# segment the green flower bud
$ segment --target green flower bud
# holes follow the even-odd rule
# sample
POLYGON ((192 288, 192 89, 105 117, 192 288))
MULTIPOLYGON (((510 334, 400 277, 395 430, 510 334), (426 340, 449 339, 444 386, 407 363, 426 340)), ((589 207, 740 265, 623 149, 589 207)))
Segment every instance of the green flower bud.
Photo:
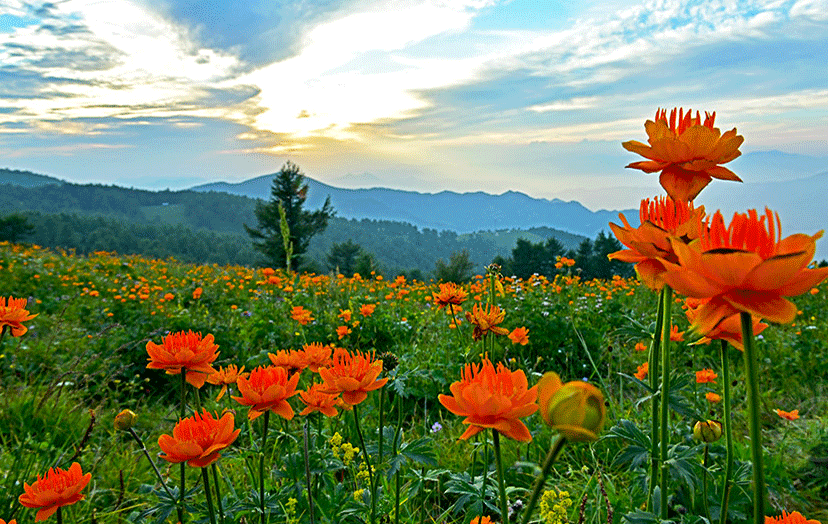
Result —
POLYGON ((538 403, 540 407, 540 412, 546 424, 555 429, 568 440, 584 442, 597 440, 606 418, 606 414, 603 395, 595 386, 583 381, 573 381, 563 384, 556 373, 551 372, 544 375, 538 384, 538 403))
POLYGON ((114 418, 114 425, 115 429, 122 431, 126 431, 130 429, 133 425, 137 416, 135 413, 128 409, 124 409, 114 418))
POLYGON ((693 434, 695 439, 706 443, 711 443, 719 440, 722 436, 723 431, 721 422, 713 420, 708 420, 703 422, 701 421, 697 422, 693 429, 693 434))

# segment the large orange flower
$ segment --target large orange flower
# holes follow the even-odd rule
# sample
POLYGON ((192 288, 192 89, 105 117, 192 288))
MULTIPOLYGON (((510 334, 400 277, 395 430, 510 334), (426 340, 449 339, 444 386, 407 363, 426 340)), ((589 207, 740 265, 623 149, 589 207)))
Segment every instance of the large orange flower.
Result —
POLYGON ((523 370, 511 371, 499 362, 496 369, 489 359, 484 359, 481 364, 467 364, 461 374, 461 380, 451 384, 450 389, 452 396, 441 394, 437 397, 440 403, 455 415, 466 417, 462 423, 470 425, 459 438, 467 439, 487 428, 492 428, 510 438, 527 443, 533 439, 526 426, 520 419, 536 412, 539 406, 535 403, 537 396, 537 385, 530 388, 523 370))
POLYGON ((341 393, 344 402, 351 406, 358 404, 365 400, 368 392, 378 389, 387 383, 389 378, 377 379, 383 369, 382 360, 374 360, 372 356, 358 351, 353 354, 342 348, 337 348, 334 352, 331 365, 327 367, 319 367, 319 373, 324 382, 320 391, 329 394, 336 394, 341 393))
POLYGON ((439 283, 439 292, 432 292, 433 302, 441 309, 450 304, 453 305, 461 305, 468 297, 468 293, 454 283, 439 283))
POLYGON ((181 419, 174 427, 172 436, 163 433, 158 440, 158 444, 164 454, 160 457, 172 463, 179 463, 184 462, 193 467, 206 467, 220 458, 220 452, 231 445, 241 433, 239 429, 234 430, 234 414, 228 411, 219 420, 205 409, 202 414, 195 413, 193 417, 181 419))
POLYGON ((616 237, 627 249, 608 254, 609 260, 617 260, 636 264, 635 269, 640 280, 653 290, 659 290, 665 285, 661 277, 665 270, 662 259, 677 263, 669 237, 675 237, 686 243, 700 236, 700 220, 704 215, 704 207, 694 208, 692 202, 676 201, 668 197, 657 197, 652 200, 646 198, 640 202, 640 226, 636 228, 631 227, 623 214, 618 214, 625 227, 610 223, 609 225, 616 237))
POLYGON ((0 331, 4 330, 8 326, 13 337, 19 337, 26 333, 28 329, 23 323, 34 318, 37 314, 32 315, 25 309, 27 305, 27 299, 23 298, 16 299, 9 295, 8 302, 5 297, 0 296, 0 331))
POLYGON ((239 377, 249 377, 249 373, 244 372, 245 367, 243 365, 240 370, 236 365, 231 364, 225 367, 220 367, 219 370, 214 373, 206 377, 206 382, 213 385, 218 385, 222 386, 219 394, 216 399, 217 402, 223 397, 227 390, 229 385, 236 384, 239 377))
POLYGON ((722 134, 720 130, 714 127, 715 113, 705 113, 705 119, 702 123, 698 110, 693 118, 691 109, 685 113, 680 108, 676 122, 677 109, 673 108, 668 122, 665 108, 656 111, 655 121, 648 120, 645 124, 649 146, 637 141, 629 141, 622 144, 625 149, 643 156, 650 160, 631 163, 626 167, 640 169, 647 173, 651 173, 661 171, 660 182, 670 197, 677 201, 692 201, 704 187, 714 178, 735 181, 742 180, 731 171, 720 165, 731 161, 741 155, 738 149, 745 139, 737 133, 735 128, 722 134))
POLYGON ((59 507, 70 505, 82 500, 84 496, 81 492, 91 480, 91 473, 83 474, 80 464, 74 462, 67 471, 60 468, 50 468, 45 477, 38 475, 38 479, 31 485, 24 483, 24 494, 19 496, 19 502, 25 507, 38 509, 34 522, 45 520, 57 511, 59 507))
POLYGON ((300 391, 299 395, 301 402, 306 406, 299 414, 303 416, 316 412, 320 412, 326 416, 331 417, 338 415, 338 412, 335 407, 338 401, 340 400, 338 395, 325 393, 322 390, 323 386, 320 384, 314 384, 306 391, 300 391))
POLYGON ((778 517, 765 516, 765 524, 820 524, 820 521, 812 519, 808 519, 798 512, 786 513, 788 512, 783 511, 782 515, 778 517))
POLYGON ((287 399, 297 394, 296 387, 300 377, 300 373, 295 373, 288 378, 288 373, 284 368, 275 366, 260 367, 253 370, 247 378, 240 377, 237 382, 240 397, 230 397, 244 405, 249 406, 248 419, 253 420, 268 410, 289 420, 293 418, 294 412, 287 399))
POLYGON ((781 239, 779 217, 766 208, 766 214, 760 217, 754 209, 745 214, 736 213, 727 228, 720 212, 705 220, 698 240, 688 244, 671 239, 679 264, 664 262, 667 270, 662 277, 668 285, 688 297, 706 300, 695 312, 693 328, 700 333, 709 333, 728 317, 741 312, 776 323, 786 323, 793 320, 797 311, 796 306, 785 298, 805 293, 828 276, 828 268, 808 269, 815 251, 815 241, 823 235, 821 231, 813 236, 797 234, 781 239))
POLYGON ((489 304, 484 308, 479 303, 474 304, 472 312, 466 312, 466 319, 475 326, 473 330, 473 340, 479 340, 491 332, 498 335, 506 335, 510 332, 506 329, 498 326, 498 324, 502 323, 505 317, 505 313, 497 306, 489 304))
POLYGON ((274 366, 283 367, 290 373, 303 370, 305 366, 303 356, 301 353, 293 350, 278 350, 277 353, 268 353, 268 356, 274 366))
POLYGON ((332 347, 318 343, 305 344, 300 352, 303 368, 307 368, 314 373, 318 373, 319 368, 329 366, 331 362, 332 347))
POLYGON ((210 334, 203 338, 201 333, 187 332, 170 333, 165 337, 161 345, 148 341, 146 347, 149 357, 148 369, 164 369, 166 374, 179 375, 184 368, 187 382, 200 389, 205 382, 208 375, 217 372, 210 364, 215 361, 219 354, 218 347, 214 342, 214 336, 210 334))

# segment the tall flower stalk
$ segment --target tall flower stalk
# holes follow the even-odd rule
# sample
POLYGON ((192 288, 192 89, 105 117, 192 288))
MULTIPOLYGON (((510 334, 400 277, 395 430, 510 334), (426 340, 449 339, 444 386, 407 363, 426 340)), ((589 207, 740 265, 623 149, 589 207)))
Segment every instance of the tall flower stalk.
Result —
POLYGON ((767 492, 764 474, 761 425, 760 421, 758 379, 758 365, 753 333, 753 325, 750 313, 741 312, 742 333, 744 346, 743 355, 744 359, 746 382, 746 392, 748 407, 748 419, 750 439, 751 457, 753 465, 752 474, 754 499, 753 504, 753 523, 758 524, 764 524, 765 518, 765 507, 767 492))
POLYGON ((729 367, 729 361, 727 353, 728 342, 724 340, 720 340, 721 354, 721 363, 723 382, 723 394, 724 426, 726 450, 726 465, 724 475, 724 479, 721 502, 720 519, 720 524, 726 524, 729 503, 730 491, 732 487, 732 481, 734 461, 733 450, 732 422, 731 407, 731 385, 729 367))
POLYGON ((667 488, 669 479, 667 462, 669 445, 669 407, 670 385, 670 343, 671 319, 672 289, 666 284, 662 290, 661 299, 663 303, 662 322, 661 358, 662 356, 661 369, 662 375, 660 389, 660 399, 661 405, 659 426, 660 430, 660 480, 661 502, 661 518, 667 520, 667 502, 668 492, 667 488))

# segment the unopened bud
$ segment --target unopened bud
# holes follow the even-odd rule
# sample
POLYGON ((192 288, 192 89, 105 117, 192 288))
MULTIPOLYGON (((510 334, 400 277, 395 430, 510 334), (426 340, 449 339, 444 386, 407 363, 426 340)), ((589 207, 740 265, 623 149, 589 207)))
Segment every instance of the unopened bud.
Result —
POLYGON ((133 425, 137 416, 135 413, 128 409, 124 409, 114 418, 114 425, 115 429, 122 431, 126 431, 130 429, 133 425))
POLYGON ((723 430, 721 422, 713 420, 708 420, 704 422, 700 421, 696 423, 693 429, 693 434, 695 439, 706 443, 711 443, 721 439, 723 430))

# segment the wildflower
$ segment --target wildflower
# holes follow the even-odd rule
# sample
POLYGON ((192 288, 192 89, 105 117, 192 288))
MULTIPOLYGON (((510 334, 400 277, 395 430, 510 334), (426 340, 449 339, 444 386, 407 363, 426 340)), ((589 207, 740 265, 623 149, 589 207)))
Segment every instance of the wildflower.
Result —
POLYGON ((375 304, 365 304, 360 307, 360 314, 365 317, 371 316, 375 310, 376 306, 375 304))
POLYGON ((227 412, 219 419, 215 418, 213 414, 204 409, 201 414, 196 413, 191 417, 180 419, 173 429, 172 436, 163 433, 158 440, 158 444, 164 454, 159 457, 172 463, 186 462, 190 466, 203 468, 215 462, 221 456, 219 452, 228 447, 234 442, 240 433, 240 429, 234 430, 234 416, 232 412, 227 412))
POLYGON ((305 416, 311 413, 319 412, 326 416, 331 417, 338 415, 338 412, 335 407, 339 395, 333 394, 328 394, 321 391, 322 384, 314 384, 306 391, 300 391, 299 396, 302 403, 307 406, 298 414, 305 416))
POLYGON ((815 241, 823 235, 821 231, 813 236, 797 234, 781 239, 779 217, 766 208, 766 213, 760 218, 754 209, 745 214, 735 213, 729 226, 725 227, 721 213, 717 212, 711 220, 706 220, 699 240, 688 245, 671 240, 679 262, 678 266, 665 261, 666 271, 662 278, 676 291, 692 298, 706 300, 697 310, 693 326, 699 333, 708 333, 726 318, 737 313, 744 312, 771 322, 784 323, 792 321, 798 312, 796 306, 785 298, 802 294, 828 276, 828 268, 807 269, 815 251, 815 241))
POLYGON ((784 510, 781 516, 777 517, 773 517, 765 516, 765 524, 820 524, 819 520, 808 519, 798 512, 788 513, 784 510))
POLYGON ((637 378, 643 381, 647 377, 649 369, 648 362, 644 362, 644 363, 638 366, 635 374, 633 375, 637 378))
POLYGON ((175 295, 171 293, 166 293, 164 296, 164 300, 169 301, 174 299, 175 297, 175 295))
POLYGON ((492 305, 488 305, 484 308, 477 302, 473 307, 472 312, 466 312, 466 317, 469 322, 474 324, 473 337, 475 341, 479 340, 485 336, 490 332, 500 335, 507 335, 509 331, 497 325, 504 321, 505 313, 498 306, 492 305))
POLYGON ((676 325, 672 325, 671 330, 670 336, 670 340, 674 342, 679 342, 684 341, 684 331, 678 331, 678 326, 676 325))
POLYGON ((372 356, 358 351, 353 354, 339 347, 334 353, 331 366, 319 368, 319 373, 324 382, 324 386, 320 391, 330 394, 341 393, 343 401, 347 404, 352 406, 360 403, 366 399, 368 392, 378 389, 386 384, 389 378, 377 379, 383 369, 382 360, 373 360, 372 356))
POLYGON ((348 467, 360 450, 348 442, 343 442, 339 448, 339 450, 342 454, 342 461, 344 466, 348 467))
POLYGON ((468 293, 463 290, 462 287, 458 287, 455 283, 450 282, 439 284, 439 292, 432 292, 433 302, 441 309, 450 304, 458 306, 468 298, 468 293))
POLYGON ((196 300, 200 298, 203 292, 203 291, 202 287, 198 287, 193 291, 192 295, 192 299, 196 300))
POLYGON ((0 524, 17 524, 15 519, 13 519, 7 522, 3 519, 0 519, 0 524))
POLYGON ((31 485, 24 482, 24 494, 19 496, 19 503, 28 508, 39 509, 35 517, 35 522, 45 520, 57 511, 59 507, 68 506, 81 500, 85 497, 81 492, 91 480, 91 473, 83 474, 80 463, 74 462, 67 471, 60 468, 50 468, 45 477, 38 476, 37 480, 31 485))
POLYGON ((539 504, 539 512, 543 523, 548 524, 562 524, 567 522, 567 517, 568 509, 572 506, 572 501, 567 491, 545 490, 539 504))
POLYGON ((238 389, 241 396, 232 398, 243 405, 250 406, 247 419, 252 420, 269 410, 289 420, 293 418, 294 412, 287 399, 297 394, 296 387, 300 377, 300 373, 295 373, 289 378, 286 370, 282 367, 270 366, 264 367, 260 366, 250 372, 249 377, 239 377, 237 382, 238 389))
POLYGON ((711 403, 715 404, 721 402, 722 399, 721 396, 716 393, 712 392, 707 392, 705 396, 706 400, 711 403))
POLYGON ((711 369, 706 368, 696 372, 696 382, 700 384, 707 383, 714 383, 719 376, 711 369))
POLYGON ((634 268, 640 280, 651 289, 659 290, 665 285, 661 275, 666 271, 663 261, 678 262, 669 238, 674 237, 684 242, 688 242, 699 237, 701 225, 700 220, 704 215, 704 207, 695 208, 691 202, 675 201, 668 197, 657 197, 652 200, 648 198, 641 201, 639 210, 640 226, 636 228, 631 227, 622 213, 618 215, 625 227, 610 223, 609 225, 616 237, 627 249, 617 251, 608 255, 609 260, 617 260, 635 264, 634 268))
POLYGON ((648 120, 645 124, 649 146, 637 141, 624 142, 622 146, 629 151, 642 155, 649 160, 631 163, 625 167, 639 169, 647 173, 661 172, 660 183, 672 199, 678 201, 691 201, 714 178, 741 182, 741 179, 728 169, 720 165, 731 161, 741 155, 738 149, 745 139, 737 133, 735 128, 722 134, 718 128, 713 127, 715 122, 715 113, 705 113, 705 119, 702 123, 698 110, 693 118, 691 109, 684 113, 680 108, 676 122, 676 108, 671 111, 669 123, 667 119, 666 109, 660 109, 656 112, 655 121, 648 120))
MULTIPOLYGON (((744 346, 742 337, 741 320, 740 314, 736 313, 729 316, 723 319, 706 333, 700 333, 705 336, 698 343, 708 343, 712 340, 725 340, 740 351, 744 351, 744 346)), ((699 307, 707 301, 702 300, 687 298, 684 303, 688 306, 685 313, 692 326, 695 322, 699 307)), ((757 336, 769 325, 762 322, 760 318, 752 316, 753 335, 757 336)))
POLYGON ((115 429, 122 431, 126 431, 130 429, 133 425, 137 416, 135 413, 128 409, 123 409, 114 419, 114 425, 115 429))
POLYGON ((720 439, 722 435, 722 423, 714 420, 708 420, 703 422, 699 420, 694 426, 693 431, 693 435, 696 440, 708 443, 714 442, 720 439))
POLYGON ((320 343, 304 344, 302 350, 298 352, 302 370, 307 367, 312 373, 318 373, 318 368, 330 365, 332 350, 331 346, 327 346, 320 343))
POLYGON ((306 325, 312 321, 315 320, 312 316, 312 312, 308 310, 301 306, 296 306, 292 308, 291 317, 301 325, 306 325))
POLYGON ((534 413, 538 408, 536 401, 538 390, 536 385, 529 389, 525 373, 521 370, 511 371, 499 362, 496 369, 489 359, 483 359, 482 364, 467 364, 461 374, 461 380, 450 384, 451 396, 442 394, 437 397, 440 403, 455 415, 466 417, 462 423, 470 425, 459 438, 467 439, 487 428, 491 428, 512 439, 524 442, 530 442, 532 437, 524 423, 520 419, 534 413))
POLYGON ((515 328, 512 332, 508 334, 508 338, 515 344, 527 345, 529 341, 528 336, 529 330, 525 327, 518 327, 520 328, 515 328))
POLYGON ((479 517, 474 517, 470 522, 469 524, 493 524, 490 517, 488 516, 477 516, 479 517))
POLYGON ((0 296, 0 332, 5 331, 6 326, 9 326, 12 337, 19 337, 26 333, 29 329, 22 323, 33 319, 37 314, 32 315, 25 309, 27 306, 27 299, 21 298, 16 299, 11 296, 8 297, 8 301, 5 297, 0 296))
POLYGON ((339 312, 338 318, 342 318, 345 323, 346 321, 346 323, 351 321, 352 313, 350 309, 346 309, 344 310, 340 309, 340 314, 339 312))
POLYGON ((639 342, 635 345, 634 350, 640 352, 646 351, 648 350, 648 346, 643 342, 639 342))
POLYGON ((441 422, 436 422, 432 425, 431 429, 431 433, 437 433, 441 431, 442 431, 443 427, 440 423, 441 422))
POLYGON ((274 366, 285 368, 289 373, 304 369, 304 360, 303 355, 298 352, 291 350, 278 350, 276 354, 272 353, 268 353, 268 356, 274 366))
POLYGON ((219 394, 216 399, 217 403, 223 397, 227 390, 229 385, 236 384, 239 378, 249 376, 249 373, 244 372, 245 367, 243 365, 240 370, 235 364, 229 364, 228 366, 219 368, 219 370, 207 376, 206 382, 213 385, 218 385, 222 386, 219 394))
POLYGON ((362 501, 365 491, 364 489, 358 489, 353 492, 353 496, 356 501, 362 501))
POLYGON ((563 384, 558 375, 553 372, 547 372, 538 383, 538 402, 540 406, 540 412, 546 424, 556 430, 567 439, 573 441, 593 441, 598 439, 597 433, 602 429, 606 415, 603 395, 596 387, 584 381, 573 381, 563 384))
POLYGON ((344 326, 338 326, 336 332, 337 330, 338 339, 340 340, 351 333, 353 331, 347 326, 342 325, 344 326))
POLYGON ((778 409, 773 410, 776 412, 778 416, 784 419, 791 421, 797 420, 799 418, 799 414, 798 409, 793 410, 788 412, 778 409))
POLYGON ((203 385, 207 376, 217 371, 210 365, 219 356, 218 347, 214 342, 214 336, 210 334, 203 338, 201 333, 185 332, 170 333, 165 338, 160 346, 148 340, 146 347, 149 357, 148 369, 164 369, 167 374, 177 375, 186 370, 186 381, 198 389, 203 385))

